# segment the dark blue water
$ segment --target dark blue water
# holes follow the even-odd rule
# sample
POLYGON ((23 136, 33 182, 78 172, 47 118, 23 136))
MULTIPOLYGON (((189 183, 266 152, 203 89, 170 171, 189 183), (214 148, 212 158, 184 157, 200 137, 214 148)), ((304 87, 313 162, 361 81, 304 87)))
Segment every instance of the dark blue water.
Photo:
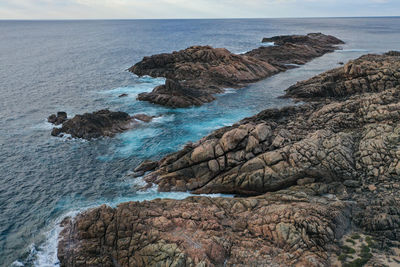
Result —
POLYGON ((188 194, 179 193, 159 194, 154 190, 144 193, 136 192, 133 179, 125 175, 145 158, 157 159, 169 152, 175 151, 188 141, 195 141, 214 129, 229 124, 267 108, 291 104, 288 100, 277 99, 284 89, 296 82, 337 66, 338 62, 348 60, 369 52, 384 52, 391 49, 400 49, 400 18, 360 18, 356 19, 271 19, 249 20, 161 20, 123 21, 0 21, 0 245, 0 266, 14 265, 19 266, 57 266, 56 251, 56 237, 59 230, 57 223, 65 216, 86 208, 106 203, 113 205, 123 201, 149 199, 156 197, 185 198, 188 194), (284 34, 303 34, 309 32, 321 32, 334 35, 346 41, 344 50, 323 56, 298 69, 288 71, 238 91, 229 90, 214 102, 201 107, 176 110, 164 108, 135 100, 137 93, 150 90, 156 85, 162 83, 162 79, 138 78, 125 70, 146 55, 182 49, 192 45, 207 44, 217 47, 225 47, 238 54, 260 46, 261 37, 284 34), (146 113, 164 116, 159 119, 111 139, 107 138, 88 142, 50 137, 51 126, 45 122, 48 115, 60 110, 67 111, 69 115, 98 110, 103 108, 125 111, 131 114, 146 113), (129 98, 117 98, 120 93, 129 93, 129 98))

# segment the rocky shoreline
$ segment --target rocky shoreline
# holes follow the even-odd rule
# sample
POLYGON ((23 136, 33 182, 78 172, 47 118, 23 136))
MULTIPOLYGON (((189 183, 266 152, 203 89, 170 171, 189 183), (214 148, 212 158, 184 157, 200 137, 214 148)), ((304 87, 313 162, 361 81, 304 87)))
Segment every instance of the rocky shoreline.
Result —
POLYGON ((315 58, 338 49, 337 45, 344 43, 335 37, 318 33, 311 33, 307 35, 278 36, 270 38, 264 38, 263 42, 274 42, 274 46, 261 47, 244 54, 236 55, 223 48, 213 48, 209 46, 195 46, 169 54, 162 54, 144 57, 142 61, 129 68, 129 71, 139 76, 148 75, 152 77, 163 77, 167 79, 165 84, 157 87, 152 92, 139 94, 138 100, 145 101, 161 105, 177 108, 196 106, 215 100, 214 94, 224 92, 224 88, 240 88, 294 67, 294 64, 301 65, 315 58))
POLYGON ((365 55, 338 68, 319 75, 288 88, 285 96, 303 100, 306 104, 278 109, 267 109, 232 126, 219 129, 195 143, 186 145, 182 150, 167 156, 158 162, 147 162, 136 169, 141 172, 152 171, 143 178, 149 183, 156 183, 160 191, 191 191, 195 193, 230 193, 239 195, 234 198, 191 197, 183 200, 159 200, 123 203, 116 208, 103 206, 64 220, 58 248, 60 266, 386 266, 400 261, 398 252, 400 236, 400 126, 400 52, 389 52, 383 55, 365 55))

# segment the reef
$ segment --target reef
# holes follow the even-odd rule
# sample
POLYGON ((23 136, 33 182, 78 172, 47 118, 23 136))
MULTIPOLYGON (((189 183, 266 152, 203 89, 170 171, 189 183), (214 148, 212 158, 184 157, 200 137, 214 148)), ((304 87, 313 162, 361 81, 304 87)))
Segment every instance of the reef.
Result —
POLYGON ((398 262, 400 242, 400 84, 400 53, 390 52, 382 55, 365 55, 340 67, 299 83, 287 89, 285 97, 294 97, 307 102, 301 105, 275 109, 268 109, 228 127, 219 129, 195 143, 187 144, 183 149, 156 162, 147 161, 135 170, 146 172, 143 179, 151 184, 157 184, 160 191, 190 191, 196 194, 223 193, 236 194, 234 198, 197 196, 181 200, 159 199, 151 201, 124 203, 115 208, 103 206, 64 220, 58 248, 58 256, 63 266, 385 266, 388 259, 398 262))
POLYGON ((224 92, 224 88, 241 88, 251 83, 264 79, 289 68, 294 68, 293 64, 303 64, 326 53, 339 49, 336 45, 344 43, 335 37, 318 33, 314 33, 306 35, 280 36, 262 40, 275 42, 275 46, 261 47, 244 54, 236 55, 223 48, 213 48, 209 46, 194 46, 177 52, 160 54, 147 57, 130 68, 129 71, 140 76, 147 75, 154 77, 166 77, 166 83, 157 87, 150 93, 142 93, 137 96, 139 100, 176 108, 196 106, 215 100, 214 94, 224 92))

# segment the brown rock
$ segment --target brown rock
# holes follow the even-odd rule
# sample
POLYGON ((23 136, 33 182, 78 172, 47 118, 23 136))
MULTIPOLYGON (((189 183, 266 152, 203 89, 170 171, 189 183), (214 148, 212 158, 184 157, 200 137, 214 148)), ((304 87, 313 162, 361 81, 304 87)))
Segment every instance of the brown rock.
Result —
POLYGON ((139 94, 138 99, 144 101, 177 108, 196 106, 215 100, 214 94, 223 92, 225 88, 239 88, 270 76, 289 68, 288 64, 302 64, 314 58, 335 50, 334 45, 344 43, 331 36, 320 34, 309 34, 305 36, 286 36, 284 41, 278 41, 277 45, 272 47, 261 47, 243 55, 236 55, 223 48, 213 48, 209 46, 194 46, 174 53, 154 55, 150 57, 144 57, 142 61, 133 66, 128 70, 140 76, 147 75, 154 77, 163 77, 167 79, 165 85, 158 86, 152 92, 139 94))

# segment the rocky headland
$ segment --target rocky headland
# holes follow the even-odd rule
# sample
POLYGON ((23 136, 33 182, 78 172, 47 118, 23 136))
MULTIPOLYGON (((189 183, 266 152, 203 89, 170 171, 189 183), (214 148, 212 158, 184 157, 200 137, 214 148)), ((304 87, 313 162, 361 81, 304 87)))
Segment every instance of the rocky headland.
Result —
POLYGON ((191 191, 195 193, 226 193, 237 194, 235 198, 220 197, 216 198, 198 196, 180 200, 159 199, 151 201, 122 203, 116 208, 103 206, 64 220, 58 248, 58 256, 62 266, 387 266, 400 263, 400 125, 400 52, 390 52, 383 55, 365 55, 342 66, 290 87, 285 96, 305 100, 306 104, 278 109, 268 109, 228 127, 219 129, 195 143, 186 145, 182 150, 167 156, 158 162, 144 162, 136 171, 153 171, 143 176, 147 182, 157 184, 160 191, 191 191))
POLYGON ((61 137, 67 134, 74 138, 90 139, 102 137, 113 137, 115 134, 123 132, 134 127, 139 121, 150 122, 154 117, 143 114, 139 114, 132 116, 124 112, 115 112, 105 109, 90 113, 86 113, 82 115, 77 115, 70 119, 67 118, 67 112, 58 112, 57 114, 53 114, 48 117, 48 122, 52 123, 55 125, 61 125, 61 127, 54 127, 51 133, 54 136, 61 137))
POLYGON ((224 88, 240 88, 293 67, 293 64, 303 64, 326 53, 334 51, 338 44, 344 43, 335 37, 318 33, 312 33, 307 35, 277 36, 268 39, 264 38, 263 42, 274 42, 275 46, 261 47, 240 55, 234 54, 223 48, 213 48, 209 46, 193 46, 181 51, 144 57, 142 61, 129 68, 129 71, 139 76, 148 75, 152 77, 163 77, 167 79, 165 84, 157 87, 152 92, 139 94, 138 99, 161 105, 178 108, 200 105, 215 100, 214 94, 224 92, 224 88))

